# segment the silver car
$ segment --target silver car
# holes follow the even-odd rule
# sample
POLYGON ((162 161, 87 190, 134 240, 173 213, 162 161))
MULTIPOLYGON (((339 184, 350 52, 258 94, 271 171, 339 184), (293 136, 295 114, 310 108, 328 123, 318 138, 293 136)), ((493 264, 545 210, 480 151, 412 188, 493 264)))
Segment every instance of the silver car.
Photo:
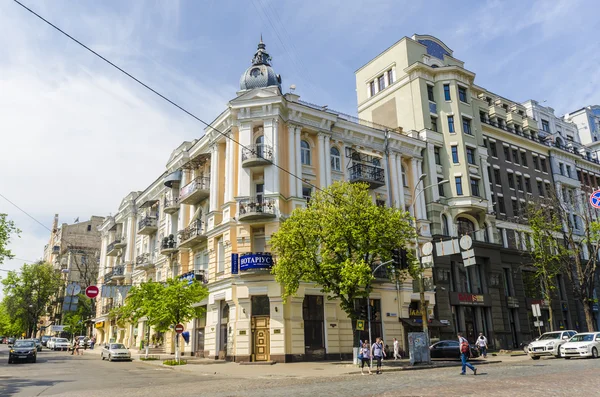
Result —
POLYGON ((124 360, 131 361, 131 354, 129 350, 123 344, 119 343, 111 343, 104 346, 101 352, 101 358, 103 361, 106 357, 109 361, 120 360, 124 360))

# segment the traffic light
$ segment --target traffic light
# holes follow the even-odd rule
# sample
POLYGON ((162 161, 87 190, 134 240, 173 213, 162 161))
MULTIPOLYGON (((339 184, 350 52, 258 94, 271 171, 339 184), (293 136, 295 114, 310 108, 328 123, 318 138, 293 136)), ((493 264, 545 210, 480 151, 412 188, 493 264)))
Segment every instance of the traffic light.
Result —
POLYGON ((397 248, 391 250, 392 256, 393 264, 395 268, 404 269, 408 269, 408 258, 407 251, 403 249, 397 248))
POLYGON ((400 268, 401 266, 401 256, 400 249, 396 248, 397 249, 392 249, 391 254, 392 252, 392 258, 393 264, 395 268, 400 268))

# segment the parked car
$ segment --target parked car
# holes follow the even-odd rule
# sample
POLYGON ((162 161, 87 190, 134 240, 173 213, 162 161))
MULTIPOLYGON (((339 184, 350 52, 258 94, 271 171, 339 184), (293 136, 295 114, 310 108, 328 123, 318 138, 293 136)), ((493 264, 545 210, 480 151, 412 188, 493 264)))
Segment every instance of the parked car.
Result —
POLYGON ((36 362, 37 355, 37 351, 36 346, 34 341, 30 340, 19 340, 13 345, 9 345, 9 356, 8 363, 11 364, 15 363, 18 361, 28 361, 34 363, 36 362))
POLYGON ((54 344, 57 338, 55 337, 51 337, 47 342, 46 346, 50 349, 54 349, 54 344))
POLYGON ((71 347, 71 343, 65 338, 56 338, 53 344, 52 345, 52 349, 55 350, 61 350, 68 351, 71 347))
MULTIPOLYGON (((430 354, 431 358, 446 359, 461 359, 461 354, 458 340, 442 340, 430 346, 430 354)), ((471 349, 471 357, 475 358, 479 356, 479 352, 474 345, 470 345, 471 349)))
POLYGON ((567 342, 560 347, 561 354, 565 359, 569 359, 572 357, 587 357, 598 358, 600 350, 600 332, 593 332, 591 333, 579 333, 575 335, 567 342))
POLYGON ((51 336, 49 336, 45 335, 41 337, 41 342, 43 346, 47 347, 47 343, 51 338, 51 336))
POLYGON ((14 344, 15 342, 15 338, 13 337, 8 337, 7 340, 7 342, 5 343, 10 344, 14 344))
POLYGON ((131 354, 129 350, 123 344, 119 343, 111 343, 104 346, 101 352, 101 358, 103 361, 106 357, 109 361, 118 360, 126 360, 131 361, 131 354))
POLYGON ((42 351, 42 345, 40 339, 34 338, 35 339, 31 339, 36 345, 36 349, 38 352, 42 351))
POLYGON ((562 331, 548 332, 543 334, 536 340, 529 344, 528 349, 529 356, 534 360, 538 359, 542 356, 549 356, 562 357, 562 353, 560 347, 568 341, 571 337, 578 332, 571 330, 562 331))

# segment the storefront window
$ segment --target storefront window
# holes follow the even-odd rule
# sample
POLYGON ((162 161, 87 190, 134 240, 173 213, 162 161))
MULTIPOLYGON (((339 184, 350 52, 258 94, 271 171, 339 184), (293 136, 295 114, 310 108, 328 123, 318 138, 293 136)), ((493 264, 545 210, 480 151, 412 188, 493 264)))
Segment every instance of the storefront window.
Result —
POLYGON ((270 304, 269 299, 267 295, 258 295, 256 296, 252 296, 251 301, 252 309, 251 307, 252 312, 252 316, 270 316, 270 304))

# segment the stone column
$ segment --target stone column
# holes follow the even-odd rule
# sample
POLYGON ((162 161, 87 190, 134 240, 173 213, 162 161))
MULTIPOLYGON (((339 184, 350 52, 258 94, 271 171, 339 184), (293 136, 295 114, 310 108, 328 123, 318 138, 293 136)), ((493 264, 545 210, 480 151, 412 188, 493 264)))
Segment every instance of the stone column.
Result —
POLYGON ((211 146, 211 157, 210 180, 210 211, 218 211, 218 198, 219 164, 219 155, 218 144, 216 143, 211 146))
POLYGON ((325 149, 324 144, 324 134, 318 132, 318 145, 317 149, 318 153, 317 159, 319 168, 319 185, 322 189, 326 187, 326 168, 324 160, 324 153, 325 149))
MULTIPOLYGON (((429 192, 423 192, 419 197, 419 201, 418 205, 420 206, 421 215, 421 219, 427 220, 426 207, 426 199, 425 195, 429 192)), ((423 160, 417 160, 417 168, 419 176, 423 174, 423 160)), ((423 180, 419 186, 421 192, 425 186, 427 178, 423 180)), ((428 180, 432 181, 437 178, 433 174, 428 180)), ((431 188, 428 190, 433 190, 437 192, 437 188, 431 188)), ((432 185, 435 182, 431 182, 432 185)))
POLYGON ((399 154, 396 157, 396 168, 398 176, 398 181, 399 207, 403 210, 405 210, 405 187, 402 178, 402 156, 403 155, 399 154))
POLYGON ((390 174, 391 185, 388 189, 392 197, 392 206, 398 208, 400 203, 399 200, 399 190, 398 186, 399 182, 397 170, 397 153, 391 153, 389 157, 389 161, 390 163, 388 167, 390 174))
MULTIPOLYGON (((269 196, 275 192, 274 181, 275 166, 264 167, 264 193, 269 196)), ((273 135, 273 119, 267 119, 263 121, 263 129, 264 127, 263 135, 265 144, 272 145, 274 144, 273 135)), ((277 165, 275 158, 272 159, 277 165)))
POLYGON ((326 186, 328 186, 332 184, 331 166, 331 162, 330 153, 331 147, 330 142, 331 138, 328 134, 324 138, 324 144, 325 150, 324 150, 325 172, 325 176, 326 186))
POLYGON ((294 175, 296 172, 296 154, 295 135, 295 131, 296 127, 288 125, 288 171, 290 172, 289 177, 289 197, 296 197, 297 195, 296 188, 297 184, 296 179, 294 175))
POLYGON ((480 159, 481 167, 480 167, 483 179, 484 186, 483 187, 485 194, 484 196, 488 202, 488 211, 493 211, 493 203, 491 193, 489 177, 487 170, 489 165, 487 161, 487 156, 480 155, 480 159))
MULTIPOLYGON (((238 149, 238 158, 241 162, 242 146, 249 147, 252 143, 252 124, 248 122, 244 122, 240 124, 239 132, 238 141, 241 145, 237 145, 238 149)), ((238 187, 237 196, 242 197, 250 197, 250 185, 251 183, 249 170, 240 166, 238 170, 238 187)))
POLYGON ((416 197, 422 189, 422 184, 417 185, 420 176, 419 171, 418 163, 416 158, 411 158, 411 167, 412 183, 413 189, 411 193, 412 195, 411 199, 414 204, 415 207, 413 216, 418 220, 423 219, 422 211, 420 204, 420 198, 415 202, 416 197), (415 185, 417 187, 415 190, 415 185))
MULTIPOLYGON (((437 166, 435 162, 435 146, 431 143, 427 143, 428 165, 429 170, 428 175, 429 175, 430 183, 433 184, 437 183, 437 166)), ((433 202, 437 202, 440 197, 438 188, 431 188, 432 200, 433 202)))
POLYGON ((226 202, 230 202, 232 194, 231 193, 233 187, 232 182, 232 156, 230 155, 232 143, 231 139, 226 139, 225 146, 225 177, 224 200, 226 202))
POLYGON ((294 133, 295 135, 296 149, 295 153, 296 157, 296 183, 297 197, 302 197, 302 175, 303 175, 302 171, 301 154, 300 155, 301 147, 301 127, 296 127, 294 133))
MULTIPOLYGON (((273 152, 273 156, 272 160, 275 165, 280 166, 279 157, 279 138, 278 123, 278 119, 273 119, 272 124, 272 132, 273 152)), ((281 193, 280 182, 280 171, 278 167, 272 166, 270 167, 273 168, 273 189, 272 187, 274 193, 281 193)))

